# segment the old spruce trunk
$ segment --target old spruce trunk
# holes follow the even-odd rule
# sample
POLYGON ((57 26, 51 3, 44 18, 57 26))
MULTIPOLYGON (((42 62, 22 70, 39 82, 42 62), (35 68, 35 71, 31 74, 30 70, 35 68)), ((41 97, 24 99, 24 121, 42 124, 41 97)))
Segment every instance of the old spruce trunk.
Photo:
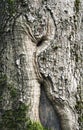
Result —
MULTIPOLYGON (((82 130, 83 113, 82 109, 83 105, 83 99, 82 90, 83 92, 82 83, 82 46, 83 38, 82 34, 83 24, 83 15, 82 17, 83 10, 82 8, 83 4, 82 0, 18 0, 1 0, 0 3, 0 120, 1 122, 4 112, 12 110, 18 109, 20 103, 23 103, 29 107, 26 116, 29 116, 31 120, 39 122, 45 127, 54 130, 82 130)), ((9 129, 3 126, 3 130, 7 130, 9 129)))

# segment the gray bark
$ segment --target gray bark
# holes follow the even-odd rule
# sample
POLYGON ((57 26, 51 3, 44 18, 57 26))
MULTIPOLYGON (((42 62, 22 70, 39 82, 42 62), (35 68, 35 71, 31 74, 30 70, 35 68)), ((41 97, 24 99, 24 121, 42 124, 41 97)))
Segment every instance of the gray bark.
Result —
MULTIPOLYGON (((83 114, 82 109, 78 105, 78 101, 82 105, 83 99, 82 90, 83 92, 82 83, 82 46, 83 38, 82 34, 83 22, 83 18, 82 14, 83 12, 82 8, 83 2, 78 0, 22 0, 16 4, 14 12, 9 13, 7 12, 3 13, 3 10, 0 15, 0 26, 1 30, 0 45, 0 77, 6 74, 7 78, 7 86, 12 84, 13 87, 19 91, 18 97, 16 98, 17 102, 13 103, 14 101, 11 100, 11 96, 7 87, 3 90, 1 94, 3 98, 3 101, 1 105, 1 110, 9 110, 17 106, 18 102, 22 102, 29 106, 29 110, 27 114, 32 120, 41 122, 44 126, 53 130, 82 130, 82 123, 79 118, 83 114), (78 107, 76 111, 76 106, 78 107)), ((8 6, 3 6, 3 2, 1 8, 2 9, 8 6)))

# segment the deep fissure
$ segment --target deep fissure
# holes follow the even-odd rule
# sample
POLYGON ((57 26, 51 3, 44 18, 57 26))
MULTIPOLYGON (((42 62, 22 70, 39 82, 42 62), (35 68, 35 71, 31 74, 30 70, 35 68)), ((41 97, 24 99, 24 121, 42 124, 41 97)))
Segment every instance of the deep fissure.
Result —
POLYGON ((41 86, 41 91, 40 98, 39 111, 39 115, 41 123, 44 127, 49 129, 56 130, 61 130, 61 127, 59 118, 57 113, 54 109, 51 102, 48 98, 44 87, 45 87, 42 83, 41 86))

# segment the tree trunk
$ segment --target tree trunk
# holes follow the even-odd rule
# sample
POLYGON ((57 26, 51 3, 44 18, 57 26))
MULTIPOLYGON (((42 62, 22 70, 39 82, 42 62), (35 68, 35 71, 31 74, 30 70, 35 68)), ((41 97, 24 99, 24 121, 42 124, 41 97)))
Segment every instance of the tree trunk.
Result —
MULTIPOLYGON (((28 110, 26 115, 30 117, 31 120, 40 122, 44 127, 49 128, 53 130, 82 130, 82 122, 83 118, 82 111, 82 105, 83 99, 82 90, 82 45, 83 39, 82 35, 83 21, 82 13, 83 13, 82 7, 83 3, 82 0, 7 0, 2 0, 0 4, 0 29, 1 33, 0 42, 0 88, 1 86, 0 95, 0 114, 1 120, 3 116, 5 111, 18 109, 20 103, 24 103, 28 106, 28 110)), ((2 130, 8 130, 6 127, 2 130)))

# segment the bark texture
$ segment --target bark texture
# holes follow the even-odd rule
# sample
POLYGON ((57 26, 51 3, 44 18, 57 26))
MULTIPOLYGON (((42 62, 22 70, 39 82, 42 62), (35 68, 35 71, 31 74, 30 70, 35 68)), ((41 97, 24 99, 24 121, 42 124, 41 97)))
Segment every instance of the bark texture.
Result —
POLYGON ((83 38, 82 34, 83 22, 83 17, 82 15, 83 11, 82 7, 83 3, 82 0, 22 0, 18 0, 13 3, 9 4, 3 1, 0 5, 1 6, 0 17, 0 26, 1 30, 0 45, 0 72, 1 84, 2 82, 2 76, 6 81, 6 88, 4 84, 2 84, 0 95, 3 98, 0 102, 0 107, 1 111, 0 116, 2 116, 2 114, 5 110, 16 109, 20 102, 24 103, 29 106, 29 110, 27 114, 32 120, 36 121, 40 121, 44 126, 53 130, 82 130, 82 125, 83 117, 82 107, 83 97, 82 90, 83 92, 82 83, 82 48, 83 38), (13 99, 12 97, 11 90, 15 92, 16 90, 17 95, 13 99))

